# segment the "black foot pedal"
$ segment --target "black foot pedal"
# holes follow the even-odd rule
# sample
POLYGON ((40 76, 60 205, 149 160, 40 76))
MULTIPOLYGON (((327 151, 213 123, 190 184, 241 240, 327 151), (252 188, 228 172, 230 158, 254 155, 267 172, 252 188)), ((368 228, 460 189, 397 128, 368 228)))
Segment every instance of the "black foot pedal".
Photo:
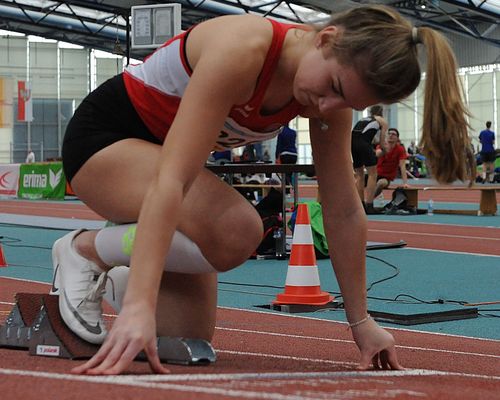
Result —
POLYGON ((5 325, 0 326, 0 347, 20 349, 28 349, 32 335, 32 326, 39 312, 42 305, 42 298, 43 294, 31 293, 18 293, 15 297, 15 304, 5 321, 5 325))
MULTIPOLYGON (((158 338, 158 353, 159 357, 162 362, 171 364, 194 365, 207 365, 216 361, 216 355, 215 351, 209 342, 202 339, 192 339, 173 337, 162 337, 164 336, 158 338)), ((138 356, 138 360, 146 360, 145 354, 141 352, 138 356)))
POLYGON ((334 300, 322 305, 295 304, 272 304, 274 303, 254 306, 260 308, 269 309, 275 311, 287 313, 311 313, 321 311, 325 311, 339 308, 340 302, 334 300))

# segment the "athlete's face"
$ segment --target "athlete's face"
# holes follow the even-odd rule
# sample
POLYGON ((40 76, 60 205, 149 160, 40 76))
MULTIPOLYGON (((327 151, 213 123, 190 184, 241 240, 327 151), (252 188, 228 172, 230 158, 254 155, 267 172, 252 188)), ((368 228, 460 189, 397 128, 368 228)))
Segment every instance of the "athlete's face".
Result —
POLYGON ((338 33, 338 28, 330 27, 316 34, 314 45, 303 57, 300 62, 294 80, 294 96, 298 102, 305 106, 315 109, 322 115, 335 110, 346 108, 352 108, 358 110, 362 110, 369 106, 379 102, 370 89, 361 79, 359 75, 352 66, 341 65, 334 56, 328 41, 338 33))

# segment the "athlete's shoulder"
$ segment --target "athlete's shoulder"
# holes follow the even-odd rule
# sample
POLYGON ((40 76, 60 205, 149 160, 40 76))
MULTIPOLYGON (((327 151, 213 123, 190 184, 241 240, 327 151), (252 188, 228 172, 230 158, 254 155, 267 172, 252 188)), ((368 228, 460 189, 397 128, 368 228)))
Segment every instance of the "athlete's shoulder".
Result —
POLYGON ((203 57, 228 63, 238 68, 253 67, 259 69, 263 63, 273 38, 273 27, 271 22, 265 18, 252 15, 233 15, 218 17, 204 22, 193 28, 187 42, 187 48, 190 62, 194 65, 203 57))
POLYGON ((273 27, 271 21, 260 16, 252 15, 229 15, 215 18, 204 22, 195 27, 192 32, 192 36, 205 42, 216 42, 224 46, 245 47, 268 43, 272 40, 273 32, 273 27))

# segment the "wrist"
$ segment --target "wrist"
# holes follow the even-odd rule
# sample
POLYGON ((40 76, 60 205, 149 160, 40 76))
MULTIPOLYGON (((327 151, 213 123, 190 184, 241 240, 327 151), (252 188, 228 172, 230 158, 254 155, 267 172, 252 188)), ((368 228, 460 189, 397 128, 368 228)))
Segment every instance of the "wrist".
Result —
POLYGON ((123 300, 123 308, 126 308, 140 310, 155 310, 155 301, 149 300, 145 297, 139 296, 135 296, 131 293, 126 293, 123 300))
POLYGON ((357 320, 353 322, 349 322, 348 327, 352 329, 364 324, 371 320, 372 318, 370 314, 366 314, 366 315, 364 318, 357 320))

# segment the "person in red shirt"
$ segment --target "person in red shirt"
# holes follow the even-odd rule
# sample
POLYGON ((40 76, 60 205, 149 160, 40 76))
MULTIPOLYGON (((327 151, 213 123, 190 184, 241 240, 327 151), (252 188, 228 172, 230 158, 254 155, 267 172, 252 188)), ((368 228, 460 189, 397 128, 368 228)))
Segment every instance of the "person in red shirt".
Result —
POLYGON ((395 128, 389 128, 384 151, 381 146, 377 146, 376 153, 378 158, 377 165, 377 181, 375 195, 376 198, 381 193, 383 189, 388 187, 391 181, 395 179, 397 175, 398 168, 399 166, 404 188, 408 187, 407 179, 406 166, 407 153, 404 147, 399 143, 399 131, 395 128))

